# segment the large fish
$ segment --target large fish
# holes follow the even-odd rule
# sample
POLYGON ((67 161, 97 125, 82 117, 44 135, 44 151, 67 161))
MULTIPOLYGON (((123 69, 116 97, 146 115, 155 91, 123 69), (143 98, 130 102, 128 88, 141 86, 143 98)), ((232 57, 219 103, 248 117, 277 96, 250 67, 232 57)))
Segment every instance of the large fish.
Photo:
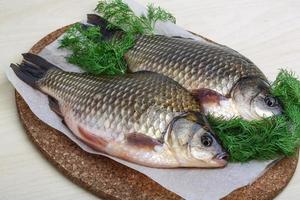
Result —
POLYGON ((146 166, 163 168, 184 167, 222 167, 226 165, 227 154, 220 144, 217 136, 213 134, 205 118, 201 113, 199 105, 186 89, 168 77, 151 72, 141 72, 120 76, 96 76, 62 71, 55 66, 35 54, 23 54, 24 60, 19 66, 12 63, 11 67, 19 78, 31 86, 50 96, 49 105, 56 113, 62 117, 65 123, 76 136, 95 149, 110 155, 146 166))
MULTIPOLYGON (((239 116, 247 120, 258 119, 281 114, 282 109, 276 97, 272 96, 267 78, 255 64, 241 54, 234 50, 206 39, 199 41, 192 39, 159 35, 138 35, 136 39, 135 45, 125 54, 125 58, 128 64, 130 71, 134 72, 144 70, 156 72, 172 78, 194 94, 201 104, 205 112, 213 114, 215 116, 222 116, 226 118, 230 118, 239 116)), ((88 22, 95 25, 99 25, 105 36, 115 34, 106 29, 108 22, 96 15, 88 15, 88 22)), ((117 30, 118 34, 121 31, 117 30)))

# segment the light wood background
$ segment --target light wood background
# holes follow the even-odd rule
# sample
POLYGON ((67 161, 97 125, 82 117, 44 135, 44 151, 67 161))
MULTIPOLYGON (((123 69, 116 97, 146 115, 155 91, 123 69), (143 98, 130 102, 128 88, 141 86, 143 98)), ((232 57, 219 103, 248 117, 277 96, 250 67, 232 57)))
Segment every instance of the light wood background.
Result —
MULTIPOLYGON (((72 183, 58 172, 49 162, 44 159, 27 137, 18 119, 14 99, 14 89, 6 79, 3 69, 11 63, 20 61, 22 53, 27 51, 36 42, 48 33, 66 25, 84 18, 86 14, 96 5, 97 0, 84 1, 80 0, 0 0, 0 66, 2 70, 0 70, 0 199, 23 199, 65 199, 98 199, 72 183)), ((257 64, 272 81, 281 67, 288 68, 293 70, 300 76, 300 0, 168 0, 137 0, 144 4, 152 2, 172 12, 177 17, 177 23, 185 28, 233 48, 245 55, 257 64)), ((298 168, 295 175, 289 185, 277 198, 283 200, 299 199, 300 193, 300 168, 298 168)))

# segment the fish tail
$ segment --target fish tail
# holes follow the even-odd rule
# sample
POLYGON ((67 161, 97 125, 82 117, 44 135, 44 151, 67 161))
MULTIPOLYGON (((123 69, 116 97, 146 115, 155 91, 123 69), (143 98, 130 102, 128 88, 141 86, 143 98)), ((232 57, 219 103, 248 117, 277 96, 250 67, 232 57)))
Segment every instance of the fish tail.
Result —
POLYGON ((16 76, 29 85, 34 88, 38 88, 37 83, 41 78, 43 78, 50 69, 59 69, 59 68, 37 55, 30 53, 24 53, 26 54, 22 54, 23 58, 23 62, 20 64, 11 64, 10 66, 13 70, 15 72, 16 76))
POLYGON ((109 22, 105 19, 99 16, 100 15, 92 14, 87 14, 87 23, 91 24, 97 26, 95 25, 105 28, 109 25, 109 22))
POLYGON ((116 33, 122 32, 121 29, 115 28, 108 28, 108 27, 110 24, 110 22, 98 15, 94 14, 88 14, 87 17, 87 23, 92 24, 92 25, 100 27, 100 31, 102 36, 105 40, 111 39, 112 37, 116 35, 116 33))

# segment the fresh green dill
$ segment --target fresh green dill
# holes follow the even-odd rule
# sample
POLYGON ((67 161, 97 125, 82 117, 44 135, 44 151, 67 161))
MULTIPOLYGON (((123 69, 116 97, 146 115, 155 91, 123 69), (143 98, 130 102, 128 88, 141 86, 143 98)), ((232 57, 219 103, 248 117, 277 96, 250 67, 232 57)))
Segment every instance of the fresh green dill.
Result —
POLYGON ((123 58, 126 51, 131 47, 134 42, 134 38, 129 35, 124 35, 123 39, 119 40, 113 38, 111 41, 107 42, 101 39, 101 35, 99 27, 94 26, 86 27, 79 23, 77 23, 70 28, 66 33, 60 42, 61 44, 60 48, 65 48, 71 50, 72 54, 67 58, 68 62, 79 66, 86 71, 92 74, 100 74, 113 75, 124 74, 127 69, 125 61, 123 58))
POLYGON ((147 11, 146 15, 136 16, 134 12, 130 9, 128 5, 120 0, 116 0, 108 1, 104 0, 99 2, 95 10, 104 18, 109 21, 113 25, 119 27, 127 33, 140 34, 154 34, 154 26, 157 21, 170 21, 174 23, 177 21, 174 16, 160 7, 156 7, 152 4, 147 6, 147 11))
POLYGON ((240 162, 246 162, 254 159, 259 160, 273 159, 280 155, 290 156, 294 154, 296 149, 300 146, 300 83, 295 76, 295 75, 282 69, 272 86, 273 94, 279 98, 283 105, 284 109, 284 115, 260 120, 250 121, 246 121, 238 118, 226 121, 219 119, 214 119, 210 117, 210 124, 219 136, 224 146, 228 151, 230 155, 231 161, 240 162))

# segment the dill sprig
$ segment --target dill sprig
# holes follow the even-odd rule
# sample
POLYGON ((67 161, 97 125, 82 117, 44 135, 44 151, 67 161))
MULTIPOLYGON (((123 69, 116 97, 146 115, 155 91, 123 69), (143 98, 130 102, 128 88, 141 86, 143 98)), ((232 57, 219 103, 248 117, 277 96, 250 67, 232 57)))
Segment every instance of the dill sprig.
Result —
POLYGON ((108 42, 102 39, 101 40, 102 36, 100 32, 99 27, 90 26, 84 26, 80 23, 76 23, 70 28, 68 30, 60 42, 61 45, 60 48, 65 48, 71 50, 72 54, 67 58, 68 62, 79 66, 86 71, 92 74, 100 75, 98 74, 115 75, 123 74, 127 71, 127 66, 125 61, 123 57, 125 52, 131 47, 134 42, 134 37, 131 35, 124 35, 121 40, 113 39, 108 42))
POLYGON ((99 2, 95 10, 105 19, 109 21, 113 26, 116 26, 123 30, 127 33, 140 34, 154 34, 154 26, 157 21, 170 21, 174 23, 177 21, 174 16, 160 7, 156 7, 152 4, 147 5, 147 11, 146 15, 136 16, 134 12, 130 9, 128 5, 120 0, 116 0, 108 1, 104 0, 99 2))
POLYGON ((272 117, 261 120, 247 121, 239 118, 226 121, 221 119, 217 119, 209 117, 210 124, 219 136, 224 146, 228 151, 230 155, 231 161, 240 162, 246 162, 254 159, 259 160, 273 159, 281 155, 291 156, 300 145, 300 83, 293 73, 283 70, 281 70, 272 86, 273 94, 279 98, 284 108, 284 114, 281 116, 272 117))

